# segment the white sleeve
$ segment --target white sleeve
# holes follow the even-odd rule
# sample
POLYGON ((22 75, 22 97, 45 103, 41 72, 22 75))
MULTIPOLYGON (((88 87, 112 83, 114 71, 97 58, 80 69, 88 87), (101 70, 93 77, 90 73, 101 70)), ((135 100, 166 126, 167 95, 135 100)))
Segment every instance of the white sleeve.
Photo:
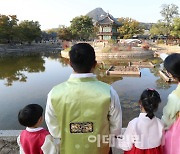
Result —
POLYGON ((51 135, 55 138, 60 138, 60 128, 57 117, 56 116, 56 115, 51 102, 51 94, 52 90, 51 90, 48 95, 46 107, 45 116, 45 120, 49 131, 51 135))
POLYGON ((113 88, 112 86, 110 90, 111 96, 111 102, 109 112, 110 129, 110 133, 114 135, 119 135, 121 134, 122 122, 122 114, 120 102, 119 97, 117 93, 113 88))
POLYGON ((19 153, 21 154, 25 154, 20 142, 20 134, 17 139, 17 143, 19 147, 19 153))
POLYGON ((44 143, 41 148, 43 152, 43 154, 58 154, 59 152, 58 146, 56 145, 55 144, 53 140, 53 137, 51 135, 47 135, 45 139, 44 143))
POLYGON ((133 139, 135 138, 133 137, 136 137, 134 133, 133 128, 130 123, 129 123, 124 134, 117 137, 116 143, 116 147, 125 151, 128 151, 132 149, 134 143, 133 139))

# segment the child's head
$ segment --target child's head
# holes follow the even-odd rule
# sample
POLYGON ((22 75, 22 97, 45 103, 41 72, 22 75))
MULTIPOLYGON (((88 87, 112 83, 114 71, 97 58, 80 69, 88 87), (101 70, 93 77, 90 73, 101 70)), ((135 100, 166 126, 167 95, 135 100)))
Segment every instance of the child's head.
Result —
POLYGON ((139 100, 141 106, 142 106, 147 114, 146 116, 150 118, 151 120, 154 116, 154 112, 158 109, 158 106, 161 101, 160 95, 159 94, 156 90, 152 89, 146 89, 146 91, 145 89, 141 95, 140 100, 140 102, 139 100))
POLYGON ((18 118, 20 124, 27 127, 32 127, 36 126, 37 123, 41 124, 42 119, 43 109, 40 105, 36 104, 30 104, 26 106, 21 110, 19 111, 18 118))
POLYGON ((90 44, 84 43, 80 43, 73 45, 69 53, 70 61, 70 63, 75 72, 80 73, 90 73, 93 67, 95 67, 96 63, 95 57, 95 53, 94 49, 90 44))
POLYGON ((165 60, 164 62, 164 66, 169 73, 171 73, 174 78, 178 79, 179 82, 180 80, 180 54, 176 53, 169 55, 165 60))

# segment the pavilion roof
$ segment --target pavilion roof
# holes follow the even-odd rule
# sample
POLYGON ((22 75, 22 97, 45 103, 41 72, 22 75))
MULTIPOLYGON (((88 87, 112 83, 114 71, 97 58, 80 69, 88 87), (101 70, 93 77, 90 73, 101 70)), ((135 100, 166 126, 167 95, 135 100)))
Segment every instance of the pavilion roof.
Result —
POLYGON ((123 24, 119 22, 118 23, 117 19, 116 19, 111 15, 108 13, 105 15, 101 16, 100 20, 96 22, 98 23, 97 24, 103 25, 107 25, 114 24, 118 26, 121 26, 123 24))

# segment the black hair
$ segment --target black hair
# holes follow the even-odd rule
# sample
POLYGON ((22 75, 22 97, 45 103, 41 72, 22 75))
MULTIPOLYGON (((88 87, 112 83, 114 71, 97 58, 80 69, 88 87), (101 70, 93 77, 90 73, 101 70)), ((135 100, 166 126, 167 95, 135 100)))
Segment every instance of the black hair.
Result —
POLYGON ((41 116, 42 118, 43 111, 43 109, 40 105, 36 104, 30 104, 26 106, 21 110, 19 111, 18 118, 20 124, 27 127, 33 127, 38 121, 41 116))
POLYGON ((151 119, 154 117, 154 113, 158 108, 158 106, 161 101, 160 95, 159 94, 156 90, 152 89, 146 89, 146 91, 145 89, 141 95, 140 100, 140 102, 144 109, 147 113, 147 115, 145 115, 151 119))
POLYGON ((174 53, 170 55, 165 59, 164 64, 164 66, 166 69, 173 77, 178 79, 179 82, 180 80, 180 54, 178 53, 174 53))
POLYGON ((69 53, 69 54, 71 65, 75 72, 80 73, 89 73, 91 70, 93 66, 96 62, 95 57, 95 53, 94 49, 90 44, 86 43, 79 43, 72 46, 72 47, 69 53))

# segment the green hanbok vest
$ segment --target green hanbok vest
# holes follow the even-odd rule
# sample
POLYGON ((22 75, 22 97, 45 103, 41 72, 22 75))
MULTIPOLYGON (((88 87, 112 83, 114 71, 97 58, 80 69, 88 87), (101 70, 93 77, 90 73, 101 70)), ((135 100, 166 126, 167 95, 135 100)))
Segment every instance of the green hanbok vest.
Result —
POLYGON ((52 105, 55 111, 55 115, 56 115, 59 122, 61 135, 60 154, 108 154, 110 149, 108 141, 108 137, 110 130, 108 116, 111 98, 110 97, 110 85, 99 81, 95 78, 87 77, 89 78, 71 78, 67 81, 58 85, 53 88, 51 98, 52 105))

